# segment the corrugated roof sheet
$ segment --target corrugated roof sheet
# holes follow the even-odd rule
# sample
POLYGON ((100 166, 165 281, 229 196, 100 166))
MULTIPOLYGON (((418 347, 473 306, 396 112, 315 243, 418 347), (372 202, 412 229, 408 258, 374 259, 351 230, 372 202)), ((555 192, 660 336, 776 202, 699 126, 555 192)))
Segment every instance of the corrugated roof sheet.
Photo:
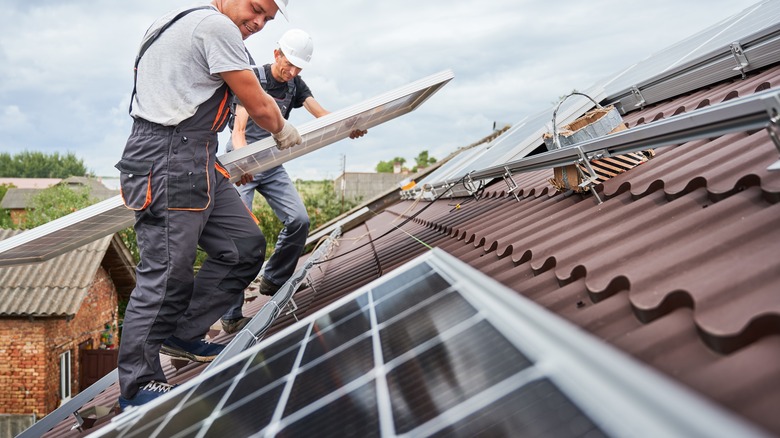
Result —
POLYGON ((41 189, 25 188, 9 188, 0 203, 0 208, 7 209, 24 209, 32 196, 40 192, 41 189))
MULTIPOLYGON (((107 236, 92 243, 42 263, 21 265, 9 267, 0 267, 0 316, 60 316, 75 315, 86 295, 113 236, 107 236)), ((0 230, 0 241, 22 232, 18 230, 0 230)))

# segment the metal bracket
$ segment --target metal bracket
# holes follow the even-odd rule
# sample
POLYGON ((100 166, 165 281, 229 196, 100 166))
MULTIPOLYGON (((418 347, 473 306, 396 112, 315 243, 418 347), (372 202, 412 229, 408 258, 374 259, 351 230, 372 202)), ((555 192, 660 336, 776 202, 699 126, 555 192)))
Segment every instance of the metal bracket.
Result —
POLYGON ((580 146, 575 146, 580 158, 579 162, 583 164, 587 169, 590 175, 586 175, 582 170, 580 166, 575 165, 583 180, 579 187, 589 187, 596 199, 598 204, 602 204, 603 202, 594 187, 598 182, 596 175, 596 173, 591 166, 588 158, 580 146))
MULTIPOLYGON (((769 136, 780 154, 780 97, 775 95, 765 100, 769 121, 765 128, 769 136)), ((767 170, 772 171, 776 171, 780 170, 780 160, 767 167, 767 170)))
POLYGON ((508 187, 508 192, 514 195, 515 199, 519 202, 520 200, 516 192, 518 187, 514 180, 513 181, 513 176, 510 170, 505 165, 505 173, 503 174, 503 178, 506 183, 508 187))
POLYGON ((473 195, 477 200, 477 189, 474 182, 471 177, 470 173, 465 176, 463 184, 467 191, 468 191, 469 195, 473 195))
POLYGON ((732 42, 730 46, 732 55, 734 56, 737 66, 732 70, 741 72, 742 80, 746 78, 745 68, 749 66, 749 62, 739 42, 732 42))
POLYGON ((292 314, 296 321, 296 322, 299 321, 296 314, 295 313, 298 309, 297 305, 292 297, 291 296, 287 306, 289 309, 286 315, 288 315, 292 314))
POLYGON ((643 107, 646 103, 646 101, 638 87, 634 85, 634 86, 631 87, 631 92, 634 97, 637 101, 637 103, 633 106, 638 107, 643 107))

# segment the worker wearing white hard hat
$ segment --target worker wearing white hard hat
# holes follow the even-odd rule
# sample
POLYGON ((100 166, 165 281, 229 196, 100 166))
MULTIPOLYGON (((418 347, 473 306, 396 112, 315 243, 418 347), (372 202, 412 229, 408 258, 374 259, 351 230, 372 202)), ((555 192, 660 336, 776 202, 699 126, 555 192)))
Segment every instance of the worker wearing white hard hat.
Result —
MULTIPOLYGON (((309 227, 309 218, 304 205, 291 179, 282 165, 254 175, 245 174, 236 186, 243 202, 251 211, 255 192, 261 193, 284 226, 278 237, 274 252, 267 262, 260 278, 259 293, 272 296, 293 274, 307 238, 309 227)), ((304 107, 309 113, 318 118, 330 113, 314 98, 310 89, 299 75, 302 69, 309 67, 313 52, 313 41, 308 33, 299 29, 290 29, 278 40, 278 48, 274 50, 274 63, 256 67, 250 55, 250 61, 263 89, 274 98, 284 118, 288 118, 293 108, 304 107)), ((227 151, 240 148, 269 136, 268 132, 252 122, 240 101, 235 101, 233 107, 233 115, 230 125, 232 132, 227 151)), ((223 330, 230 334, 242 329, 248 321, 242 314, 243 297, 239 297, 234 305, 222 317, 223 330)), ((362 137, 367 131, 356 130, 349 134, 351 138, 362 137)), ((267 149, 266 154, 271 158, 272 151, 267 149)), ((256 157, 259 161, 265 157, 256 157)))

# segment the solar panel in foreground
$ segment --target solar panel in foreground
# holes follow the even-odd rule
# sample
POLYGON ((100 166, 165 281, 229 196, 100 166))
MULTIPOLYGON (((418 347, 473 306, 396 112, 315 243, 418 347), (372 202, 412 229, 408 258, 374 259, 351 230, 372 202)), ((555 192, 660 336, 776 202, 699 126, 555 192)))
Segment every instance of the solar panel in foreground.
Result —
POLYGON ((752 436, 757 432, 694 395, 439 250, 434 250, 342 299, 141 408, 123 414, 95 433, 103 437, 342 436, 534 436, 575 437, 625 436, 752 436))

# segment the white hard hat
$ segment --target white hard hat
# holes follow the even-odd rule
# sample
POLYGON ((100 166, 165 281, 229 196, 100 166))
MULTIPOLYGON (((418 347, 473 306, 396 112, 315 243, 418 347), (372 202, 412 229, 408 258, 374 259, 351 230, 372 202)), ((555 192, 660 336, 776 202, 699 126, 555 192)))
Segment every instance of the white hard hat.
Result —
POLYGON ((279 41, 279 47, 283 54, 293 65, 302 69, 306 68, 309 64, 313 53, 313 41, 309 34, 302 30, 298 29, 291 29, 283 34, 279 41))
POLYGON ((287 15, 286 8, 289 1, 290 0, 274 0, 279 10, 285 18, 288 22, 289 21, 289 17, 287 15))

